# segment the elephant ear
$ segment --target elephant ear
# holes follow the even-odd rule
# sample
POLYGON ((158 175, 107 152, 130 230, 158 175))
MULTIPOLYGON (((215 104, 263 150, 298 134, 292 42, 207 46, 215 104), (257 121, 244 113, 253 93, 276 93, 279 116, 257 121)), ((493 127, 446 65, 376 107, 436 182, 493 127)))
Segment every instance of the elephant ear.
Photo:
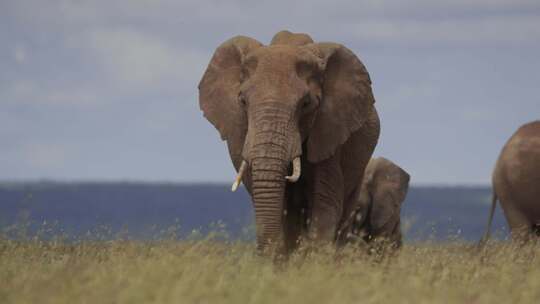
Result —
POLYGON ((214 126, 219 132, 222 139, 227 141, 228 146, 231 157, 237 169, 241 160, 241 153, 247 129, 247 120, 245 112, 241 108, 238 102, 239 89, 241 82, 241 65, 244 58, 251 51, 262 46, 262 44, 251 38, 243 36, 237 36, 221 44, 216 50, 199 84, 199 105, 204 115, 214 126))
POLYGON ((372 208, 370 214, 370 222, 371 226, 374 231, 379 231, 389 222, 390 222, 395 215, 396 212, 399 212, 401 206, 392 203, 395 199, 391 193, 385 193, 373 197, 372 204, 372 208))
POLYGON ((347 141, 351 134, 361 128, 367 120, 370 108, 375 102, 371 88, 371 80, 365 67, 355 54, 343 45, 332 43, 314 43, 306 46, 323 61, 322 100, 307 142, 308 161, 317 162, 324 160, 333 155, 338 147, 347 141))
POLYGON ((409 184, 410 180, 410 176, 405 170, 400 167, 396 165, 398 169, 399 179, 399 183, 400 185, 398 193, 399 198, 398 200, 401 205, 405 199, 408 192, 409 184))
POLYGON ((410 177, 408 173, 398 166, 392 163, 391 163, 393 167, 390 173, 383 170, 376 172, 376 182, 382 183, 378 188, 374 186, 373 189, 373 196, 372 207, 370 215, 370 222, 373 229, 377 231, 381 229, 396 216, 399 218, 399 214, 401 207, 401 205, 405 199, 408 189, 410 177), (378 176, 383 174, 388 176, 378 176))

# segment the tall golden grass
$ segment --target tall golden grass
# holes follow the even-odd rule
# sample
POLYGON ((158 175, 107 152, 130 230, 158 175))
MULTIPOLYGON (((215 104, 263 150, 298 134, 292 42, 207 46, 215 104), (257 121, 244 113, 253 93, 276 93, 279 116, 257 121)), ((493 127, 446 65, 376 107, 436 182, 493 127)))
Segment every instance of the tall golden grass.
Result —
POLYGON ((288 262, 280 266, 256 255, 253 246, 248 243, 221 242, 216 240, 138 242, 117 240, 111 241, 82 241, 72 244, 60 241, 17 241, 0 238, 0 303, 402 303, 540 303, 540 245, 517 247, 507 242, 492 242, 482 249, 461 242, 406 244, 395 257, 380 257, 346 249, 338 258, 331 250, 320 250, 307 256, 293 255, 288 262))

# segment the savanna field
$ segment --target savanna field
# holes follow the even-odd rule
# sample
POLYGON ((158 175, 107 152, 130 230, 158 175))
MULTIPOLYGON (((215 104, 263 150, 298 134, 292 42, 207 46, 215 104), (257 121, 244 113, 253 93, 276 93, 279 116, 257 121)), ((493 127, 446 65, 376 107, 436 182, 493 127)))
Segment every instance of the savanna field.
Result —
POLYGON ((298 254, 291 257, 287 263, 277 266, 270 261, 256 255, 252 244, 243 242, 226 242, 213 240, 181 241, 164 240, 151 242, 117 240, 68 242, 60 241, 18 241, 5 239, 0 239, 0 297, 2 303, 538 303, 540 299, 540 245, 528 245, 519 249, 507 242, 494 241, 481 250, 469 243, 452 242, 440 243, 431 242, 408 244, 395 257, 384 257, 346 250, 338 258, 328 250, 323 250, 306 256, 298 254))
POLYGON ((405 245, 395 257, 384 257, 346 250, 338 257, 329 250, 322 249, 305 257, 301 252, 291 257, 288 263, 277 266, 255 254, 251 204, 245 195, 234 195, 224 186, 134 185, 69 184, 0 187, 0 269, 0 303, 369 303, 536 303, 540 301, 540 246, 513 247, 500 230, 505 228, 501 213, 497 215, 493 241, 481 251, 474 245, 485 230, 489 204, 490 190, 482 188, 412 188, 402 210, 405 245), (224 227, 218 224, 200 232, 191 230, 222 218, 228 225, 224 227))

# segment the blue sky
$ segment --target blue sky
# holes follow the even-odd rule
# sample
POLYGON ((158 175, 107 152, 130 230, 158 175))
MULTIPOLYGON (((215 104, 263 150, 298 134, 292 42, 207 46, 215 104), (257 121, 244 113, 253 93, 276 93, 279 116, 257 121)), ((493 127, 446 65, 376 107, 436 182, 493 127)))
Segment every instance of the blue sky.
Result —
POLYGON ((7 0, 0 3, 0 180, 52 179, 67 180, 130 180, 195 182, 199 181, 230 182, 235 176, 225 145, 198 109, 197 85, 215 48, 230 37, 243 33, 267 44, 275 32, 283 29, 309 33, 315 40, 340 42, 353 50, 366 65, 371 75, 376 102, 382 122, 382 134, 375 154, 390 158, 410 172, 415 184, 487 184, 501 146, 520 124, 540 118, 540 2, 523 0, 439 1, 295 1, 293 5, 281 0, 260 4, 253 1, 47 1, 7 0))

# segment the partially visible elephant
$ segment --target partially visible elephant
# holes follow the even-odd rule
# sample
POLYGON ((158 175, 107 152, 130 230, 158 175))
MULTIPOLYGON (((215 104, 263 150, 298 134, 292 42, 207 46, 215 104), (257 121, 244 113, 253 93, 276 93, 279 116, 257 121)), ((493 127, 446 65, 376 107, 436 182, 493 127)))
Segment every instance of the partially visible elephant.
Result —
POLYGON ((400 216, 401 206, 406 197, 409 187, 410 175, 403 169, 391 161, 382 157, 371 159, 366 168, 360 190, 356 196, 357 204, 357 208, 351 216, 341 232, 344 238, 342 244, 349 242, 357 242, 388 245, 392 248, 399 248, 402 244, 402 236, 400 224, 400 216))
POLYGON ((314 242, 334 242, 341 220, 354 209, 354 194, 362 181, 364 170, 378 141, 380 127, 368 71, 354 53, 341 44, 331 43, 316 43, 307 35, 281 31, 274 36, 270 45, 266 46, 251 38, 239 35, 223 43, 216 50, 199 85, 199 103, 204 115, 218 130, 222 139, 226 141, 231 159, 238 174, 233 186, 234 191, 242 181, 252 198, 255 214, 257 250, 273 255, 287 253, 296 248, 301 237, 314 242))
POLYGON ((503 148, 497 161, 492 178, 493 193, 492 204, 487 229, 484 240, 489 238, 493 216, 497 200, 499 200, 511 232, 512 239, 522 241, 529 239, 534 234, 540 236, 540 121, 534 121, 521 126, 511 137, 503 148))

